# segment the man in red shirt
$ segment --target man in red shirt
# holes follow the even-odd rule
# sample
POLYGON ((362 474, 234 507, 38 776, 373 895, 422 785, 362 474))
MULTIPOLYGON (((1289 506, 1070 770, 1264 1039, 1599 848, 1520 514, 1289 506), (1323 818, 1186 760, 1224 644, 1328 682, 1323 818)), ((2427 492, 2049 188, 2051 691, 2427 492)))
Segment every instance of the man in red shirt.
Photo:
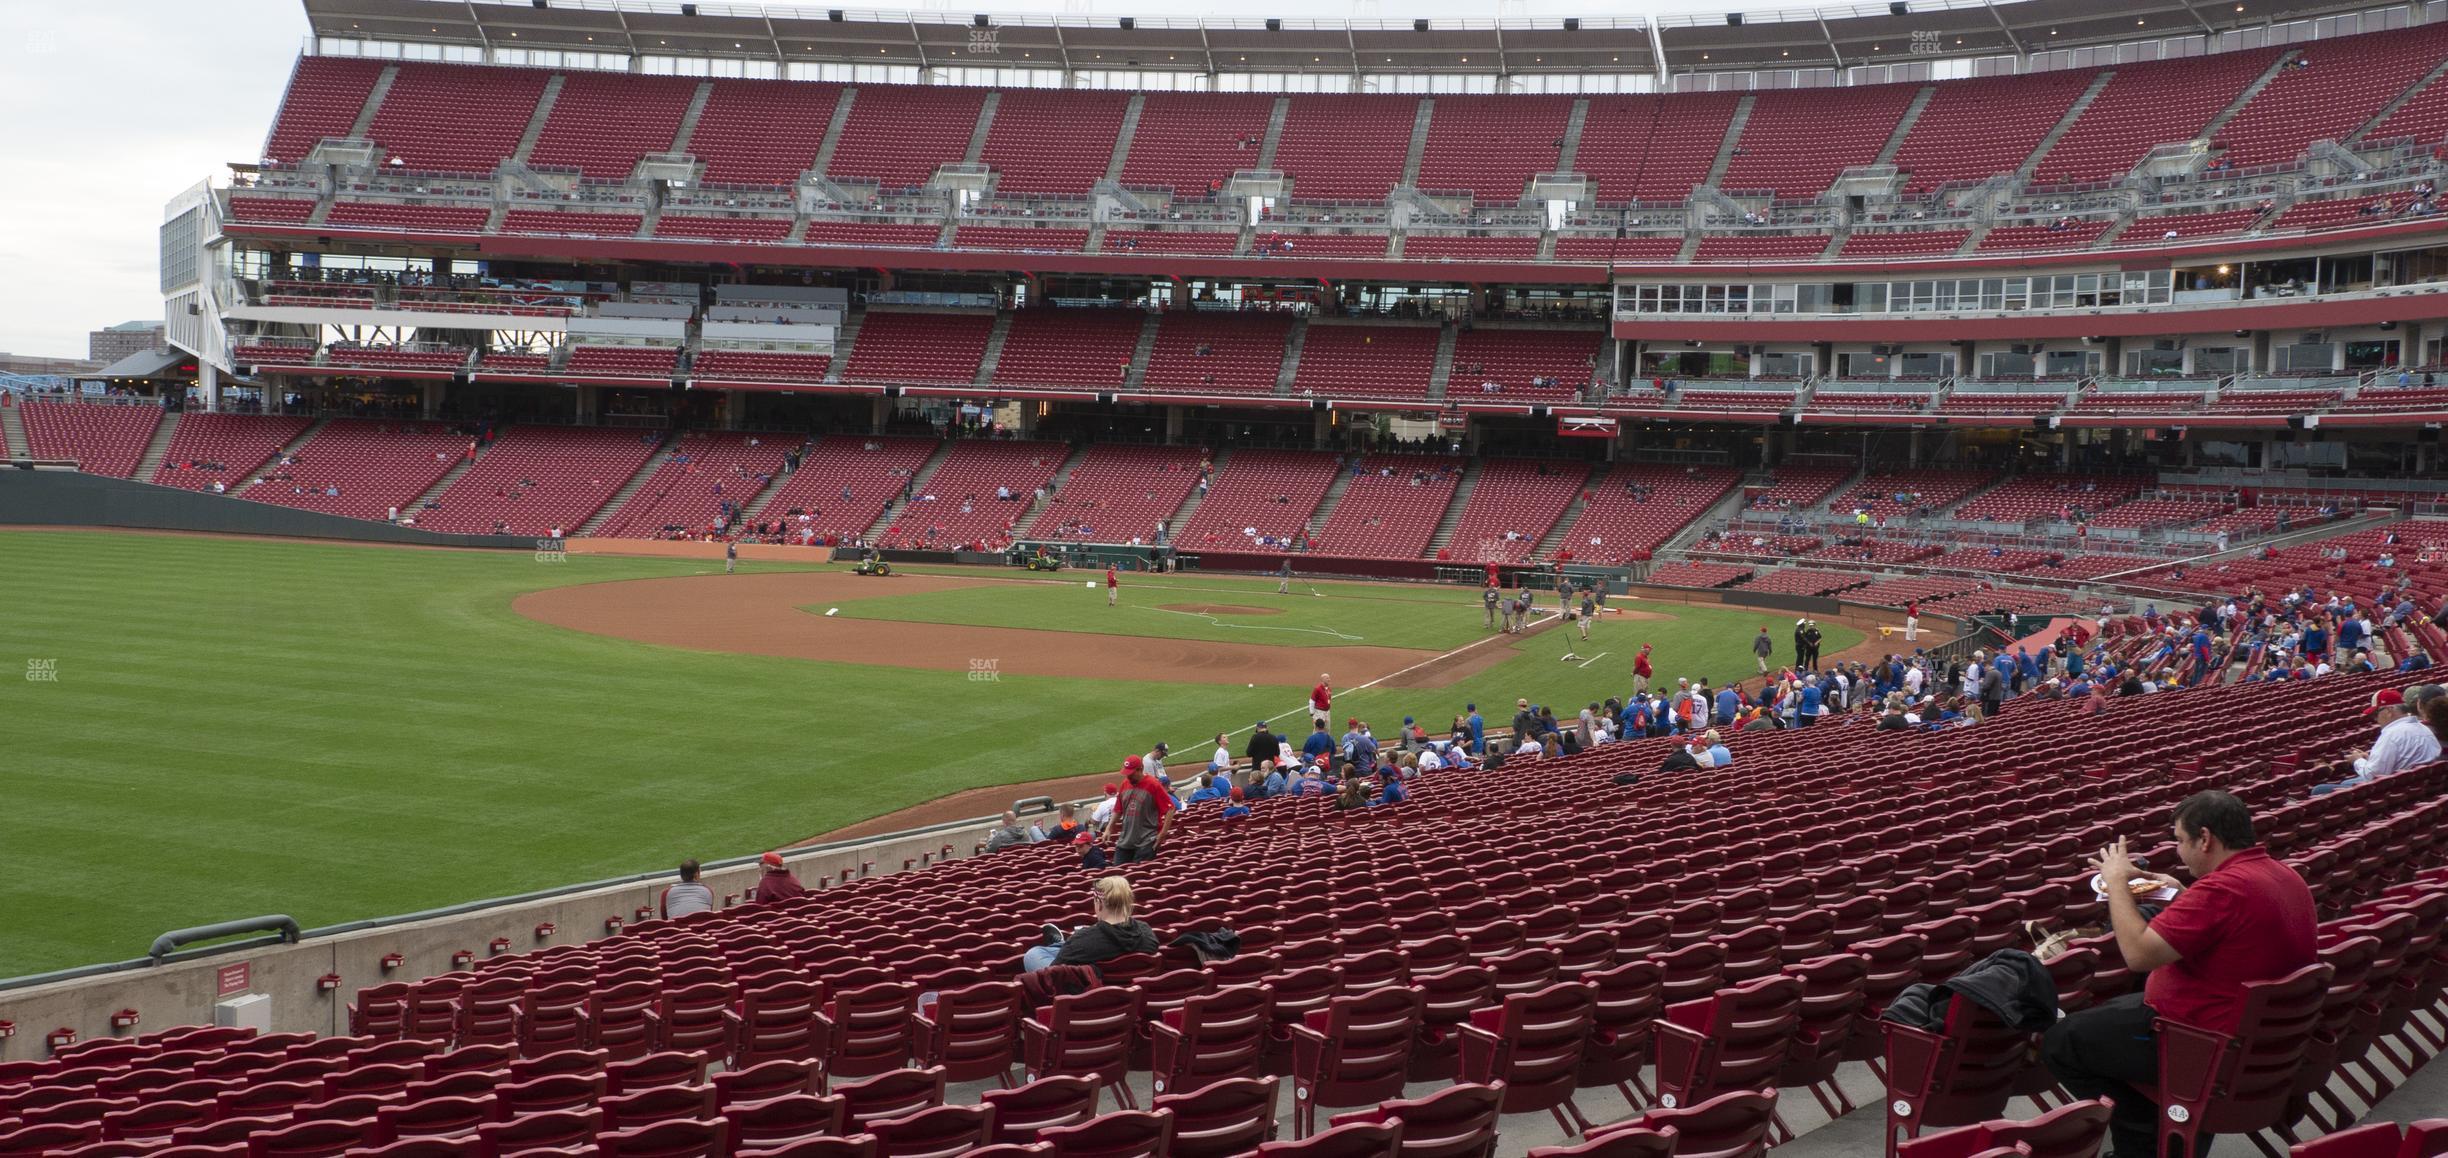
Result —
POLYGON ((1907 643, 1917 641, 1918 607, 1917 600, 1908 600, 1907 606, 1905 610, 1905 639, 1907 643))
POLYGON ((1648 691, 1653 670, 1650 660, 1651 645, 1643 642, 1633 662, 1634 686, 1635 691, 1644 694, 1648 691))
POLYGON ((1118 572, 1115 566, 1109 564, 1105 577, 1106 586, 1108 591, 1108 600, 1109 606, 1114 606, 1118 601, 1118 572))
POLYGON ((1310 713, 1314 723, 1322 726, 1331 725, 1331 693, 1329 677, 1326 673, 1321 673, 1319 681, 1310 694, 1310 713))
POLYGON ((2239 1028, 2247 983, 2280 979, 2317 960, 2314 901, 2302 878, 2258 846, 2247 806, 2228 792, 2208 791, 2189 796, 2175 811, 2174 835, 2182 861, 2196 879, 2154 917, 2145 918, 2131 886, 2137 883, 2177 886, 2175 879, 2137 870, 2120 839, 2095 861, 2122 957, 2131 971, 2148 974, 2144 993, 2117 998, 2062 1019, 2043 1037, 2042 1060, 2076 1098, 2110 1097, 2117 1103, 2111 1129, 2117 1158, 2145 1158, 2156 1153, 2157 1108, 2134 1088, 2160 1081, 2154 1023, 2158 1017, 2228 1034, 2239 1028))

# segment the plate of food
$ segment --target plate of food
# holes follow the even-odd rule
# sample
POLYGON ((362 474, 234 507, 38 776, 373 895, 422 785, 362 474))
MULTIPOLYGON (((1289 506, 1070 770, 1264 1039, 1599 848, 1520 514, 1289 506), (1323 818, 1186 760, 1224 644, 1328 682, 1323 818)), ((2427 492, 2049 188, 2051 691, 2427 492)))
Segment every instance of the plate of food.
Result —
MULTIPOLYGON (((2159 903, 2170 902, 2178 896, 2180 890, 2172 886, 2163 886, 2155 879, 2136 878, 2128 881, 2128 885, 2134 898, 2138 901, 2149 901, 2159 903)), ((2096 874, 2091 878, 2090 885, 2097 897, 2104 900, 2108 895, 2101 875, 2096 874)))

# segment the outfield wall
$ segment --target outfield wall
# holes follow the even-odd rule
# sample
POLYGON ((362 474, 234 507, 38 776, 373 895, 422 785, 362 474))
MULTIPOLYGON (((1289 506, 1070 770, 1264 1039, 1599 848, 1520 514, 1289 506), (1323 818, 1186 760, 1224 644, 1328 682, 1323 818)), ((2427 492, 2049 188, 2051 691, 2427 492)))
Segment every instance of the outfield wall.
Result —
POLYGON ((404 545, 533 549, 534 539, 511 536, 448 534, 283 507, 241 499, 64 470, 0 469, 0 525, 121 528, 361 541, 404 545))

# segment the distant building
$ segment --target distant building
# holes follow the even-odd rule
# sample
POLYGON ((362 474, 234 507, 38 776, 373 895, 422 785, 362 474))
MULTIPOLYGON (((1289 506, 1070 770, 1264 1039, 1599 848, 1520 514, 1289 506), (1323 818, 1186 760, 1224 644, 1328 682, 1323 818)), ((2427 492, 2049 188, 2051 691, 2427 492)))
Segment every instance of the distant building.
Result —
POLYGON ((108 365, 132 355, 160 348, 164 345, 164 323, 158 319, 130 321, 89 333, 89 360, 96 365, 108 365))
POLYGON ((22 355, 0 352, 0 375, 22 375, 29 376, 52 375, 80 375, 98 368, 102 364, 95 361, 22 355))

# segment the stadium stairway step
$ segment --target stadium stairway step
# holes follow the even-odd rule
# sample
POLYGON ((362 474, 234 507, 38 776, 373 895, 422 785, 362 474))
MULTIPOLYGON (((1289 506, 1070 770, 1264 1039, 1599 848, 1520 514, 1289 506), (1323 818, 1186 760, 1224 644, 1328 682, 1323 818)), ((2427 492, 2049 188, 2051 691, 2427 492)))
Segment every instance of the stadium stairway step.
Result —
POLYGON ((656 448, 614 494, 591 514, 581 521, 573 537, 591 537, 638 493, 669 457, 674 449, 667 434, 656 448))
POLYGON ((1145 93, 1134 93, 1128 102, 1104 179, 1109 182, 1118 182, 1124 170, 1129 150, 1134 140, 1136 128, 1145 108, 1145 93))
POLYGON ((1543 262, 1553 260, 1557 241, 1558 234, 1551 229, 1542 234, 1536 254, 1536 259, 1543 262))
POLYGON ((2138 219, 2138 213, 2130 208, 2121 212, 2117 218, 2099 237, 2094 243, 2094 247, 2103 249, 2115 243, 2124 231, 2138 219))
POLYGON ((1458 328, 1448 323, 1441 326, 1437 352, 1433 363, 1427 398, 1433 401, 1445 399, 1449 387, 1458 328))
POLYGON ((1263 170, 1272 169, 1282 133, 1288 117, 1290 97, 1280 95, 1274 103, 1262 145, 1257 168, 1263 170))
POLYGON ((713 92, 713 81, 707 80, 701 82, 694 92, 691 101, 680 122, 668 152, 681 155, 687 152, 695 131, 713 92))
POLYGON ((1891 165, 1901 146, 1922 113, 1935 95, 1935 87, 1924 85, 1919 90, 1899 120, 1890 137, 1875 160, 1876 165, 1891 165))
POLYGON ((1123 388, 1127 391, 1136 391, 1144 388, 1145 376, 1158 335, 1161 315, 1151 311, 1146 316, 1127 371, 1123 388))
MULTIPOLYGON (((776 474, 773 482, 742 506, 742 521, 762 518, 767 508, 784 489, 782 484, 790 477, 790 473, 776 474)), ((799 448, 802 459, 801 469, 806 469, 805 456, 812 451, 815 441, 811 438, 803 438, 799 448)))
POLYGON ((1587 504, 1586 495, 1606 468, 1602 463, 1588 469, 1581 486, 1574 497, 1540 541, 1529 557, 1533 560, 1550 558, 1577 520, 1587 504))
POLYGON ((1389 259, 1398 260, 1402 258, 1407 234, 1403 232, 1397 231, 1391 234, 1387 256, 1389 259))
POLYGON ((2086 89, 2068 108, 2057 123, 2038 143, 2017 171, 2018 178, 2028 180, 2054 145, 2061 140, 2105 88, 2114 75, 2115 69, 2103 69, 2094 77, 2092 82, 2086 89))
MULTIPOLYGON (((527 163, 555 104, 565 81, 564 74, 555 73, 548 80, 537 102, 530 119, 511 159, 523 165, 527 163)), ((492 226, 498 228, 498 221, 492 226)))
POLYGON ((999 105, 1000 91, 991 91, 986 93, 981 103, 977 121, 963 159, 965 163, 976 164, 980 159, 999 105))
POLYGON ((1747 503, 1746 486, 1766 486, 1766 471, 1748 473, 1724 496, 1679 529, 1652 553, 1660 559, 1670 554, 1689 551, 1711 527, 1731 522, 1739 517, 1747 503))
POLYGON ((481 452, 478 458, 463 457, 429 487, 401 506, 402 512, 413 519, 413 513, 424 509, 425 505, 435 499, 474 467, 481 459, 481 452))
POLYGON ((854 86, 844 88, 840 94, 825 134, 809 171, 811 175, 820 176, 825 173, 851 113, 859 89, 854 86))
POLYGON ((847 313, 835 339, 833 356, 828 366, 825 382, 837 383, 842 381, 843 371, 854 349, 856 338, 862 327, 865 315, 863 311, 847 313))
POLYGON ((350 136, 355 139, 365 139, 383 101, 396 79, 399 69, 397 64, 386 65, 369 90, 366 102, 351 125, 350 136))
POLYGON ((243 491, 247 486, 262 482, 285 459, 294 457, 318 434, 331 423, 330 417, 320 417, 311 423, 294 438, 277 449, 258 470, 244 479, 238 487, 232 489, 232 493, 243 491))
POLYGON ((165 413, 131 477, 137 481, 150 482, 154 478, 166 455, 182 416, 178 410, 165 413))
MULTIPOLYGON (((1056 494, 1069 485, 1072 476, 1085 458, 1086 450, 1084 446, 1068 450, 1066 458, 1049 480, 1047 491, 1049 496, 1056 494)), ((1032 496, 1030 507, 1015 526, 1012 536, 1015 540, 1027 539, 1035 523, 1053 507, 1049 499, 1040 499, 1032 496)))
POLYGON ((1577 152, 1589 110, 1589 101, 1584 98, 1575 101, 1571 110, 1559 153, 1556 168, 1558 172, 1571 172, 1577 161, 1577 152))
POLYGON ((1967 233, 1965 240, 1954 253, 1955 257, 1974 254, 1994 225, 1994 221, 1981 221, 1975 223, 1967 233))
POLYGON ((1841 224, 1831 230, 1829 240, 1817 258, 1821 260, 1827 260, 1837 255, 1850 235, 1851 229, 1850 224, 1841 224))
POLYGON ((2205 125, 2193 136, 2206 141, 2215 141, 2219 132, 2262 92, 2289 64, 2300 55, 2300 50, 2290 50, 2283 53, 2258 77, 2239 94, 2232 102, 2205 125))
POLYGON ((1335 477, 1321 497, 1305 525, 1305 539, 1314 542, 1347 489, 1352 476, 1349 465, 1338 462, 1335 477))
POLYGON ((1467 462, 1463 476, 1460 480, 1423 556, 1433 558, 1449 545, 1462 514, 1481 474, 1481 459, 1475 456, 1467 462))
POLYGON ((1420 168, 1433 114, 1434 97, 1422 97, 1419 102, 1403 171, 1402 181, 1404 185, 1416 188, 1420 168))
POLYGON ((2383 123, 2400 108, 2439 80, 2444 74, 2448 74, 2448 59, 2444 59, 2421 78, 2397 96, 2349 135, 2344 143, 2360 142, 2364 136, 2383 123))
MULTIPOLYGON (((1738 102, 1704 183, 1713 189, 1720 186, 1755 102, 1755 96, 1745 95, 1738 102)), ((1683 257, 1686 261, 1690 255, 1686 253, 1683 257)))
POLYGON ((30 444, 25 433, 20 416, 20 408, 14 405, 0 406, 0 438, 4 438, 6 454, 13 459, 27 459, 31 457, 30 444))
MULTIPOLYGON (((925 493, 925 487, 958 443, 954 438, 942 441, 929 457, 912 475, 905 485, 905 494, 913 496, 925 493)), ((872 540, 894 521, 904 504, 902 499, 896 498, 888 503, 876 521, 867 528, 861 538, 872 540)))
MULTIPOLYGON (((1193 485, 1184 503, 1170 519, 1170 526, 1177 529, 1186 527, 1205 497, 1204 493, 1193 485)), ((1218 449, 1211 457, 1211 465, 1215 473, 1210 477, 1220 477, 1230 453, 1230 449, 1218 449)))
POLYGON ((992 382, 1014 315, 1007 311, 998 311, 990 331, 990 335, 982 353, 978 370, 973 379, 973 385, 986 386, 992 382))
POLYGON ((1296 376, 1298 363, 1303 349, 1310 324, 1305 317, 1296 321, 1286 340, 1283 358, 1274 392, 1277 396, 1289 396, 1292 392, 1292 385, 1296 376))

